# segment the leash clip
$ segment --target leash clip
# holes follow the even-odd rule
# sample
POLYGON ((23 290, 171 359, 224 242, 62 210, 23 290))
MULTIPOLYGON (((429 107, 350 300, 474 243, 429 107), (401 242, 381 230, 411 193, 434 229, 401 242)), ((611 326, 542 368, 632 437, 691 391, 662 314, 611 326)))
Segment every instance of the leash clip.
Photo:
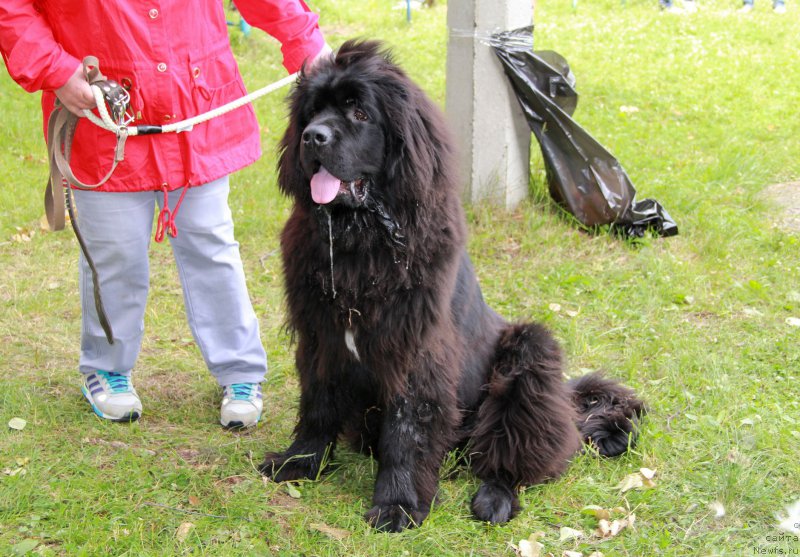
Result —
POLYGON ((130 95, 127 90, 114 80, 106 80, 93 83, 100 88, 111 115, 118 126, 126 126, 135 119, 128 111, 130 100, 130 95))

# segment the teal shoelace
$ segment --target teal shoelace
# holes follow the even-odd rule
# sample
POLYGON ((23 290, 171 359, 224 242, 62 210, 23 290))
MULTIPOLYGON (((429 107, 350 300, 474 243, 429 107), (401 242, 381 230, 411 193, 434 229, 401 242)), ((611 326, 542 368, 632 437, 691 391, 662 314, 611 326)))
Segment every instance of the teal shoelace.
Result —
POLYGON ((233 398, 237 400, 247 400, 251 398, 253 386, 252 384, 247 384, 242 383, 230 385, 230 388, 233 393, 233 398))
POLYGON ((130 384, 129 377, 115 372, 98 371, 98 374, 105 378, 113 394, 129 392, 130 390, 130 384))

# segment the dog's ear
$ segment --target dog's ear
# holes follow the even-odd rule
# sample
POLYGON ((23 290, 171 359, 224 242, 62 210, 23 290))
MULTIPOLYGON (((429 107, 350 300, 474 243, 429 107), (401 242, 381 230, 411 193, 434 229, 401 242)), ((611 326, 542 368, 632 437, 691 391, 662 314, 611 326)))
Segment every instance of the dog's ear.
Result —
POLYGON ((375 81, 382 90, 381 99, 387 116, 386 143, 387 177, 390 182, 408 185, 415 184, 420 191, 412 192, 419 202, 425 197, 432 196, 431 201, 437 196, 434 190, 452 186, 442 182, 455 177, 452 147, 453 142, 441 111, 413 81, 397 66, 389 60, 383 68, 384 78, 375 81))
POLYGON ((278 183, 280 191, 287 196, 300 200, 305 196, 311 198, 300 163, 301 159, 300 152, 300 141, 302 133, 302 97, 300 90, 302 83, 298 83, 290 98, 290 114, 287 128, 279 145, 280 152, 278 163, 278 183))

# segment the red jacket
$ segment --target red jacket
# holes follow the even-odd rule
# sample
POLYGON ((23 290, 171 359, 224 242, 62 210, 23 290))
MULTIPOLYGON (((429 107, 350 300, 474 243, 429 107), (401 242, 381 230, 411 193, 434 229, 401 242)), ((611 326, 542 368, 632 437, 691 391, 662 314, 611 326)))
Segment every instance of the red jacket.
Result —
MULTIPOLYGON (((66 83, 86 54, 98 57, 101 71, 109 78, 130 86, 132 111, 136 123, 161 125, 192 117, 247 94, 231 50, 222 0, 1 0, 0 5, 0 50, 10 75, 29 92, 43 90, 42 104, 45 123, 54 105, 54 90, 66 83)), ((137 191, 198 185, 220 178, 257 160, 261 156, 260 135, 253 108, 248 105, 196 126, 191 132, 129 137, 126 143, 124 160, 100 191, 137 191)), ((314 15, 301 0, 237 0, 236 4, 246 21, 281 41, 284 65, 289 72, 295 72, 307 57, 316 55, 325 43, 314 15)), ((83 119, 77 127, 72 154, 72 167, 79 179, 87 183, 95 183, 110 169, 116 136, 83 119)))

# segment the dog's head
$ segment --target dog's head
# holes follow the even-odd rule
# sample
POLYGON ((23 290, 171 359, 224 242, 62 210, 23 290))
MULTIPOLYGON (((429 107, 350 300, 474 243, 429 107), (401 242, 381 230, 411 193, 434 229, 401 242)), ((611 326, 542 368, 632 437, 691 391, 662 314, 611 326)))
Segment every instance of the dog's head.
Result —
POLYGON ((322 65, 316 72, 301 79, 298 91, 304 89, 297 125, 301 130, 299 140, 299 164, 309 184, 311 199, 318 204, 342 204, 352 207, 364 205, 376 180, 381 178, 384 165, 387 130, 385 110, 374 86, 366 81, 364 76, 386 71, 386 65, 381 58, 364 58, 359 63, 322 65))
POLYGON ((451 145, 439 110, 393 61, 381 44, 373 41, 347 41, 328 59, 320 60, 310 69, 303 70, 290 97, 290 122, 282 141, 279 165, 279 183, 281 190, 300 204, 309 207, 324 206, 337 212, 382 209, 385 214, 395 214, 399 206, 407 207, 429 202, 425 198, 441 187, 441 180, 451 181, 453 173, 449 171, 451 145))

